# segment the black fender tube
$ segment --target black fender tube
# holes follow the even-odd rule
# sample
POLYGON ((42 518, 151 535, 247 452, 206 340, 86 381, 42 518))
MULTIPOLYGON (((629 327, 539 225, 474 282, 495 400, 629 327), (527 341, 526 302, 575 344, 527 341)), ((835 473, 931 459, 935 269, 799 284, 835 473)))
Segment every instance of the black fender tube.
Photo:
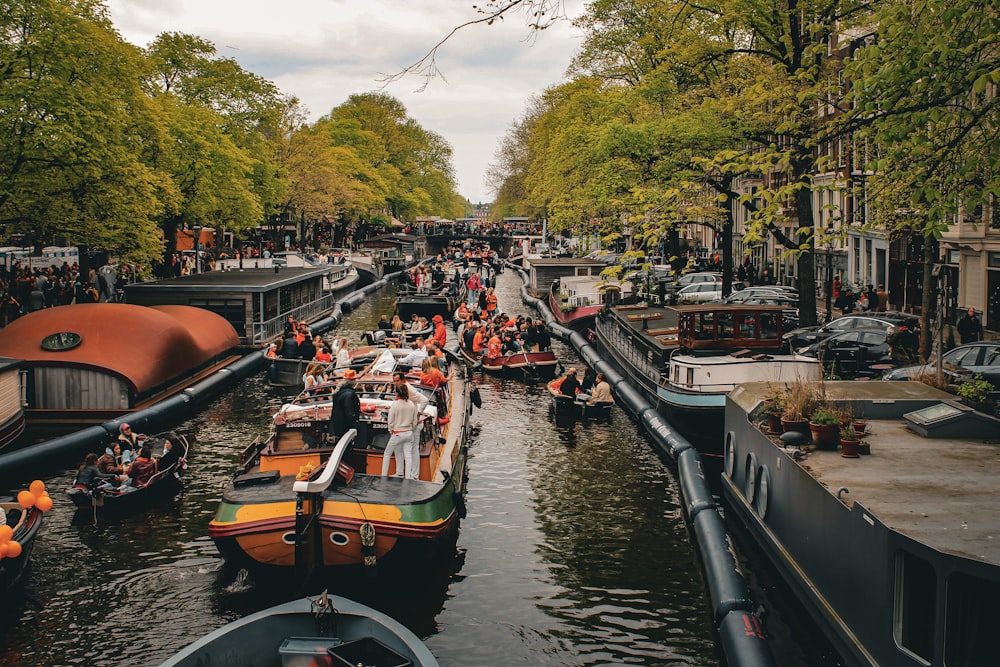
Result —
POLYGON ((555 321, 546 303, 530 295, 527 290, 528 274, 519 267, 507 264, 519 272, 523 281, 522 300, 542 314, 553 334, 564 338, 591 367, 605 374, 619 405, 627 410, 646 430, 654 447, 671 458, 677 464, 677 474, 694 543, 702 565, 714 623, 727 664, 731 667, 775 667, 775 662, 760 619, 753 610, 757 608, 737 564, 723 521, 703 471, 700 453, 662 417, 615 363, 603 359, 596 348, 578 332, 570 332, 555 321))
POLYGON ((717 625, 726 614, 735 610, 752 611, 757 607, 749 594, 744 580, 737 568, 737 563, 726 534, 723 520, 717 511, 701 511, 694 518, 692 522, 705 573, 707 587, 711 600, 713 616, 717 625))

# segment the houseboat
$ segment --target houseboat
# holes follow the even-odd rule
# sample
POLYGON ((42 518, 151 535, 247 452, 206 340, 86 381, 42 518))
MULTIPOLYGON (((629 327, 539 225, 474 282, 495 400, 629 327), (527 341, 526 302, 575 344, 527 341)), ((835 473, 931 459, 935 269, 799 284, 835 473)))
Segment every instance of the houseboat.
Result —
POLYGON ((335 304, 335 296, 323 287, 330 273, 329 267, 291 268, 277 265, 269 269, 245 269, 241 271, 212 271, 156 281, 129 284, 124 287, 127 303, 148 306, 173 305, 193 306, 216 313, 231 324, 244 344, 258 347, 279 337, 282 333, 289 314, 297 320, 316 321, 331 312, 335 304))
POLYGON ((954 401, 953 396, 918 382, 826 382, 825 400, 840 410, 865 419, 861 454, 845 443, 841 450, 785 445, 759 424, 764 402, 776 388, 768 383, 743 384, 727 396, 725 420, 726 434, 722 481, 724 498, 742 531, 773 565, 784 582, 848 665, 971 667, 997 663, 993 631, 1000 620, 997 603, 1000 586, 1000 515, 997 511, 997 479, 1000 474, 1000 421, 954 401))
POLYGON ((275 266, 279 268, 316 268, 327 269, 328 273, 324 277, 322 285, 324 291, 338 297, 353 291, 359 286, 360 276, 349 255, 343 251, 336 253, 332 252, 328 255, 311 255, 290 251, 278 252, 269 257, 243 258, 229 258, 217 260, 215 270, 226 271, 243 271, 253 269, 269 269, 273 271, 275 266))
POLYGON ((116 303, 97 303, 60 306, 36 311, 18 319, 0 331, 0 349, 20 359, 24 375, 25 419, 31 425, 75 426, 81 423, 100 423, 121 415, 150 406, 239 359, 239 337, 227 321, 213 312, 190 306, 164 306, 150 307, 116 303))
POLYGON ((0 356, 0 449, 14 441, 24 431, 25 419, 23 407, 25 399, 20 361, 0 356))
POLYGON ((813 360, 795 355, 781 355, 783 320, 781 306, 750 306, 739 304, 710 304, 670 307, 637 304, 606 308, 599 313, 595 323, 595 342, 622 369, 651 405, 705 454, 721 454, 723 433, 721 426, 725 394, 737 384, 748 379, 794 380, 821 379, 821 367, 813 360))
POLYGON ((606 305, 615 305, 632 294, 632 284, 627 281, 623 283, 615 279, 605 279, 598 276, 574 276, 560 276, 552 285, 548 295, 549 306, 556 320, 562 325, 579 330, 592 328, 597 314, 606 305))
POLYGON ((303 567, 303 558, 308 558, 310 571, 345 565, 373 564, 392 553, 412 547, 440 544, 454 534, 464 513, 464 489, 471 379, 463 364, 453 364, 451 381, 437 390, 421 385, 414 375, 409 388, 429 401, 420 417, 421 442, 418 480, 394 476, 395 460, 391 463, 388 476, 382 476, 383 454, 390 436, 386 416, 394 398, 392 351, 385 350, 387 355, 356 381, 355 389, 362 403, 360 424, 337 443, 325 440, 332 407, 331 387, 305 392, 275 414, 273 431, 266 440, 253 442, 244 453, 238 470, 223 492, 220 505, 208 530, 227 562, 257 570, 288 571, 303 567), (308 490, 314 533, 306 534, 297 520, 297 502, 306 500, 295 488, 298 473, 316 468, 311 480, 328 472, 322 488, 308 490), (305 540, 316 549, 297 549, 305 540))

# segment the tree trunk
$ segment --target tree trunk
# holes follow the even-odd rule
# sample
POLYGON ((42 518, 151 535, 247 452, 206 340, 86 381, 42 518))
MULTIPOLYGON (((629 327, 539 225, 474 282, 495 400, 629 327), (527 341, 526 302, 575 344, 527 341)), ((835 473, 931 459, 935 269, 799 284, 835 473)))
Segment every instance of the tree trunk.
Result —
POLYGON ((814 260, 815 243, 814 224, 812 201, 812 192, 810 188, 805 187, 797 190, 795 194, 795 203, 798 220, 798 227, 796 236, 793 240, 800 244, 803 238, 808 238, 809 250, 798 255, 797 264, 798 269, 797 286, 799 293, 800 326, 809 326, 817 324, 816 287, 815 265, 814 260))
POLYGON ((937 255, 935 239, 925 236, 923 244, 923 273, 921 301, 921 328, 919 350, 921 362, 926 364, 931 355, 931 319, 934 306, 934 299, 936 292, 936 278, 932 275, 934 263, 937 255))
POLYGON ((727 297, 732 293, 733 271, 733 239, 734 219, 733 208, 729 205, 724 206, 725 216, 725 220, 722 226, 722 239, 723 253, 722 257, 723 265, 722 275, 723 279, 723 286, 722 293, 723 297, 727 297))

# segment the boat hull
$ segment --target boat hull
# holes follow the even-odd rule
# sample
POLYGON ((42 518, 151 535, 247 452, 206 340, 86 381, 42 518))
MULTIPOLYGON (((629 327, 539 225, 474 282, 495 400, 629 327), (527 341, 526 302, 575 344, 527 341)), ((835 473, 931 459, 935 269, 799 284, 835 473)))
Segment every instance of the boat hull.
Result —
POLYGON ((549 298, 549 306, 554 318, 562 325, 580 331, 592 327, 594 323, 596 316, 604 306, 601 304, 586 306, 580 306, 567 310, 562 310, 562 304, 557 301, 550 291, 549 298))
POLYGON ((489 357, 474 354, 459 346, 459 350, 468 363, 472 364, 479 363, 484 370, 494 375, 519 379, 548 379, 553 377, 556 373, 559 362, 552 351, 521 353, 509 356, 489 357))
POLYGON ((25 428, 25 417, 23 409, 19 409, 17 412, 0 425, 0 450, 18 438, 25 428))
POLYGON ((16 558, 6 557, 0 560, 0 591, 7 592, 22 583, 29 567, 32 553, 37 535, 42 523, 43 513, 34 507, 25 510, 17 503, 0 503, 1 507, 8 513, 8 520, 14 531, 11 539, 19 543, 22 550, 16 558), (13 512, 19 512, 17 522, 12 521, 13 512))

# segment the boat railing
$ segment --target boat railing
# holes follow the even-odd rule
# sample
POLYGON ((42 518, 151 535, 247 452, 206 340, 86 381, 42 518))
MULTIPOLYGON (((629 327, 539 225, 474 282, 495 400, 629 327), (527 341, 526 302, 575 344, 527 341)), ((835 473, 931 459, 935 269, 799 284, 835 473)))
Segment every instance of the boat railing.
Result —
POLYGON ((262 343, 276 338, 283 333, 285 324, 291 314, 296 321, 305 320, 310 321, 333 308, 335 301, 333 294, 325 294, 317 299, 292 310, 284 312, 277 317, 258 323, 254 323, 253 330, 253 343, 262 343))
POLYGON ((347 450, 357 437, 358 431, 350 428, 339 440, 333 451, 318 475, 314 479, 294 481, 293 488, 294 493, 323 493, 330 485, 336 475, 342 459, 347 450))
POLYGON ((257 458, 267 443, 261 441, 259 434, 244 450, 241 454, 240 459, 240 465, 236 475, 238 476, 248 470, 257 458))

